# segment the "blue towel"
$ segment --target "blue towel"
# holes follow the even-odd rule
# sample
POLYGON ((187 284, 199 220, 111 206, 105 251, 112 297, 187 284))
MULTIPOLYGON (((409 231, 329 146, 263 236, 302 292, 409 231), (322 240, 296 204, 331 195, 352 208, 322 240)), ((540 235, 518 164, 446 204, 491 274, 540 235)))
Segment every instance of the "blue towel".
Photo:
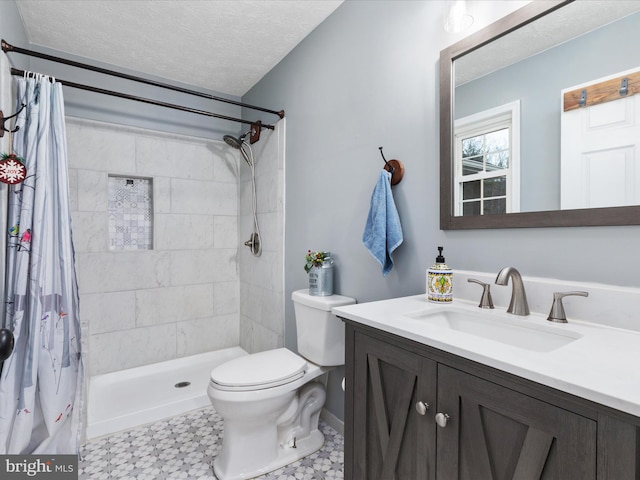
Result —
POLYGON ((382 267, 382 273, 385 277, 391 270, 393 266, 392 252, 403 243, 403 235, 399 216, 393 198, 391 190, 391 173, 386 170, 382 170, 371 197, 371 205, 362 240, 365 246, 382 267))

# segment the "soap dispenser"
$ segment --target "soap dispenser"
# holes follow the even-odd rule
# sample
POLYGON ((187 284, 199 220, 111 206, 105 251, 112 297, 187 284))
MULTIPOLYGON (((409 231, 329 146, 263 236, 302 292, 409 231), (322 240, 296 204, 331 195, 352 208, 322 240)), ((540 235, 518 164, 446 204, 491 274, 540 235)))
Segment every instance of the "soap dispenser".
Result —
POLYGON ((445 259, 442 255, 443 247, 438 246, 439 253, 436 259, 436 263, 427 270, 427 274, 426 291, 428 300, 432 302, 443 303, 452 302, 453 298, 453 270, 445 263, 445 259))

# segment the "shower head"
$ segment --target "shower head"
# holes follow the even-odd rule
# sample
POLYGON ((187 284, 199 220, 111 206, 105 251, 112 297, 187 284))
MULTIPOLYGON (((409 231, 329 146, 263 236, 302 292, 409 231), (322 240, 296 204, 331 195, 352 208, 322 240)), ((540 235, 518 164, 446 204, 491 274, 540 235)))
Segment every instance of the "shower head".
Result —
POLYGON ((240 149, 242 145, 242 139, 237 138, 231 135, 224 135, 223 138, 226 144, 236 149, 240 149))
POLYGON ((248 132, 243 134, 238 138, 237 138, 231 135, 225 135, 224 134, 223 139, 227 145, 231 146, 232 148, 239 149, 243 146, 244 140, 249 133, 250 132, 248 132))
POLYGON ((224 142, 231 147, 240 151, 244 159, 249 166, 253 166, 253 162, 252 160, 253 156, 250 145, 244 142, 245 137, 247 136, 249 132, 243 134, 238 138, 231 135, 224 135, 223 138, 224 142), (248 148, 251 154, 251 158, 247 153, 244 147, 246 146, 248 148))

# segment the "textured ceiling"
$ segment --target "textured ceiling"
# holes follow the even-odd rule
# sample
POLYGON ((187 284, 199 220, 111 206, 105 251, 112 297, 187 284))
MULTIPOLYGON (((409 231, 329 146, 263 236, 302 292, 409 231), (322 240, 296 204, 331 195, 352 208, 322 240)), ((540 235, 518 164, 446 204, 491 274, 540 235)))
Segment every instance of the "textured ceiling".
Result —
POLYGON ((490 73, 545 50, 640 10, 640 0, 578 0, 560 9, 470 53, 457 60, 455 74, 457 86, 490 73))
POLYGON ((16 4, 22 17, 30 46, 19 46, 36 49, 41 46, 110 64, 236 96, 242 96, 341 4, 342 0, 51 0, 17 0, 16 4))

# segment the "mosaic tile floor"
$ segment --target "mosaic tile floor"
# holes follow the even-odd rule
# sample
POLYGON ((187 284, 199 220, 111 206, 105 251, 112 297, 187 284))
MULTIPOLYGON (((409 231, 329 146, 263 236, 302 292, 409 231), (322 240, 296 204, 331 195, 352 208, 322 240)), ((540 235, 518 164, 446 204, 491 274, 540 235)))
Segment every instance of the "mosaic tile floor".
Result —
MULTIPOLYGON (((212 463, 222 445, 223 423, 221 418, 210 407, 91 441, 82 449, 79 465, 79 480, 95 479, 100 480, 215 480, 212 463)), ((321 420, 320 429, 325 436, 325 445, 317 452, 301 460, 258 478, 262 480, 310 480, 343 479, 343 437, 321 420)))

